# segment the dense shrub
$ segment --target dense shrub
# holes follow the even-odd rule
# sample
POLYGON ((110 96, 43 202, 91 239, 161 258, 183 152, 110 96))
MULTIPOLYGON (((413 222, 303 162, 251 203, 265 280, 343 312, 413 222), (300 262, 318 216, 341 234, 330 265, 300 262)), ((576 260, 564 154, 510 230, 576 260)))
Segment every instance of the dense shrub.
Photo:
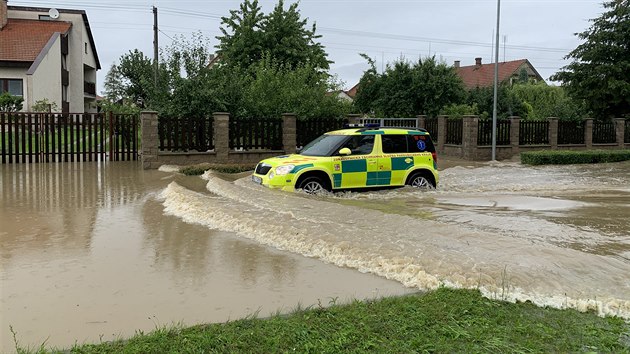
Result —
POLYGON ((534 165, 555 164, 578 164, 603 163, 625 161, 630 160, 630 150, 596 150, 578 151, 556 150, 551 151, 547 150, 541 150, 543 151, 527 152, 521 153, 521 162, 524 164, 534 165))

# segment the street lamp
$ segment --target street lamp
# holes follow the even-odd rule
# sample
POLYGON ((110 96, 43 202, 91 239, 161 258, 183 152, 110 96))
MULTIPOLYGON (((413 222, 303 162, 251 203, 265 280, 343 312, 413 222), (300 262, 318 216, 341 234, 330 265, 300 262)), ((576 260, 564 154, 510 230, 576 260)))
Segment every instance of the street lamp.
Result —
POLYGON ((497 124, 497 112, 498 90, 498 70, 499 62, 498 64, 499 52, 499 35, 500 13, 500 0, 497 0, 497 24, 496 29, 495 52, 494 82, 493 116, 492 127, 492 160, 495 161, 496 159, 496 146, 497 124))

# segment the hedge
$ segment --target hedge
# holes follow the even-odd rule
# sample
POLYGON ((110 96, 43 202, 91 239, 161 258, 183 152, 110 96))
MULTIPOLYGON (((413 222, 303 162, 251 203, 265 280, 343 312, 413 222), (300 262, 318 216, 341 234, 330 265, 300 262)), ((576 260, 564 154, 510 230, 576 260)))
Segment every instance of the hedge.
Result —
POLYGON ((592 150, 580 151, 558 150, 541 150, 543 151, 525 152, 521 153, 521 163, 532 165, 557 164, 581 164, 604 163, 625 161, 630 160, 630 150, 592 150))

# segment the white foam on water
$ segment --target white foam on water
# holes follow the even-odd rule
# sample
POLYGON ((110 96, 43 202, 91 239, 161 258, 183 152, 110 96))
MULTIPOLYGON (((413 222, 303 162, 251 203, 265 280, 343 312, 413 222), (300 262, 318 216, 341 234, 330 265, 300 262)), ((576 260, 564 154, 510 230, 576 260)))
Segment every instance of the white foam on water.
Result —
POLYGON ((173 173, 177 173, 179 172, 181 167, 177 165, 162 165, 157 169, 162 172, 173 173))
POLYGON ((456 225, 420 219, 331 202, 324 197, 315 197, 269 190, 244 179, 231 183, 206 173, 207 189, 221 198, 191 191, 172 182, 161 194, 166 213, 180 217, 187 222, 201 224, 214 229, 233 232, 266 245, 342 266, 350 267, 398 281, 407 286, 423 290, 434 289, 442 285, 457 288, 479 288, 485 296, 513 301, 530 301, 541 306, 551 306, 559 308, 596 309, 600 315, 615 315, 630 319, 630 263, 615 258, 600 256, 474 229, 464 224, 456 225))

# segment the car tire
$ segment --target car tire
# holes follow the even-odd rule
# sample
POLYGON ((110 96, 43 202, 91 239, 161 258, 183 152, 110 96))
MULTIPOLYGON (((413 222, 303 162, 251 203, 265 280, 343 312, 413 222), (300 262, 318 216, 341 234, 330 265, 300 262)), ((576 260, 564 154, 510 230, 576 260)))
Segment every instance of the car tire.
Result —
POLYGON ((406 184, 412 187, 424 190, 435 189, 435 185, 432 178, 430 178, 426 172, 416 172, 409 177, 406 184))
POLYGON ((308 194, 315 194, 323 192, 330 190, 325 182, 320 178, 316 176, 310 176, 312 177, 307 177, 302 180, 297 188, 302 190, 308 194))

